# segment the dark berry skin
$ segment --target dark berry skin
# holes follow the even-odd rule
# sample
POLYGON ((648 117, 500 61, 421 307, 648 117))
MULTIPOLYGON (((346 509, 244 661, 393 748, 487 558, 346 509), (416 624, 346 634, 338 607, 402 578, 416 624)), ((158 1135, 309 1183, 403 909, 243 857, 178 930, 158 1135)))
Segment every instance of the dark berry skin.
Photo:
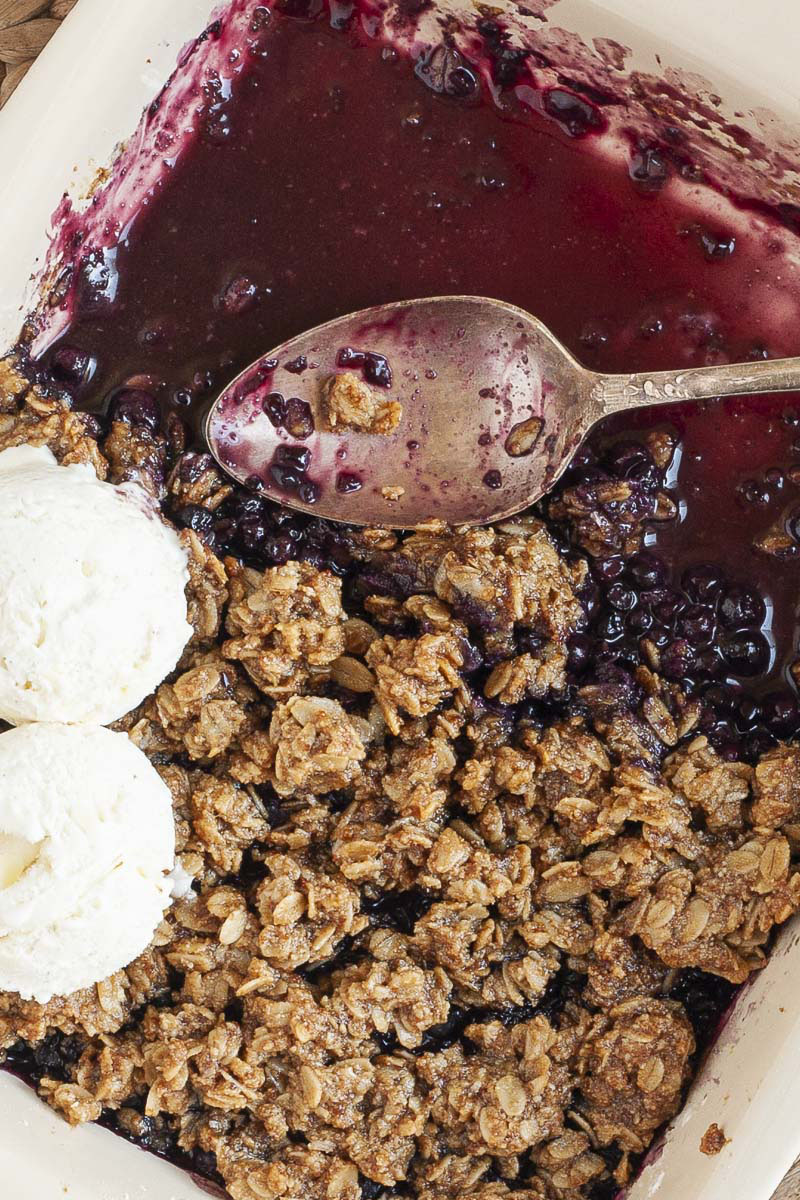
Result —
POLYGON ((120 421, 147 429, 153 433, 157 432, 160 421, 160 413, 158 403, 152 394, 142 389, 123 389, 114 395, 109 406, 109 415, 113 421, 120 421))
POLYGON ((292 436, 301 440, 308 437, 314 432, 315 424, 311 408, 308 402, 295 398, 289 398, 286 404, 286 411, 283 423, 286 429, 292 436))
POLYGON ((686 571, 682 577, 681 582, 682 587, 689 599, 698 604, 713 604, 722 593, 725 581, 720 571, 712 565, 699 565, 686 571))
POLYGON ((751 631, 741 631, 726 637, 722 643, 722 652, 732 671, 737 675, 751 677, 765 673, 768 668, 771 654, 769 644, 762 633, 751 631))
POLYGON ((632 557, 627 564, 627 571, 633 582, 642 589, 651 589, 661 586, 667 581, 668 571, 663 561, 651 552, 644 550, 632 557))
POLYGON ((93 368, 92 357, 86 352, 74 346, 60 346, 54 353, 50 363, 50 372, 55 379, 73 388, 79 387, 89 376, 93 368))
POLYGON ((667 645, 661 654, 661 668, 663 673, 667 678, 676 680, 681 679, 692 671, 696 662, 696 656, 694 648, 684 639, 677 639, 667 645))
POLYGON ((246 276, 239 276, 232 280, 220 295, 219 306, 224 312, 230 315, 238 315, 252 310, 259 303, 259 291, 257 285, 246 276))
POLYGON ((722 622, 726 627, 734 629, 749 628, 757 628, 761 626, 766 616, 766 607, 760 595, 752 589, 738 586, 732 586, 724 594, 720 604, 720 617, 722 622))

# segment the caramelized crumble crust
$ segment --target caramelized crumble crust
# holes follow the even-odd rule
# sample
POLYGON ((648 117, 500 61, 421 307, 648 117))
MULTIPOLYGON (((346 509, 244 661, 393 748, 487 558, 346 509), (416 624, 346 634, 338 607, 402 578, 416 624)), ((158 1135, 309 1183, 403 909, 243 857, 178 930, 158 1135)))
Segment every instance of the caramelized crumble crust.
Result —
POLYGON ((379 396, 376 391, 352 372, 342 372, 332 376, 324 386, 322 400, 323 415, 327 428, 334 432, 341 432, 349 430, 376 435, 386 435, 394 432, 402 419, 402 406, 398 401, 379 396))
MULTIPOLYGON (((674 987, 681 968, 699 968, 737 984, 763 963, 771 930, 800 907, 800 749, 780 744, 754 766, 723 760, 697 731, 698 707, 651 670, 585 685, 571 712, 537 720, 535 704, 566 686, 566 640, 580 625, 584 562, 558 553, 541 521, 524 517, 493 529, 451 531, 435 526, 406 537, 372 529, 348 536, 362 591, 308 561, 260 570, 218 555, 202 531, 181 533, 190 556, 189 610, 195 634, 174 674, 119 725, 154 761, 173 795, 179 863, 194 880, 193 891, 172 904, 145 955, 96 987, 41 1005, 0 993, 0 1047, 35 1049, 40 1094, 72 1124, 100 1117, 131 1138, 190 1154, 238 1200, 359 1200, 391 1187, 420 1200, 576 1200, 610 1195, 631 1177, 634 1159, 679 1107, 694 1064, 694 1032, 674 987), (395 592, 374 582, 403 581, 395 592)), ((91 420, 24 389, 6 365, 0 400, 0 446, 47 443, 62 462, 90 462, 102 477, 137 478, 166 500, 167 513, 188 505, 214 513, 231 491, 209 460, 134 423, 116 421, 100 444, 91 420)), ((560 500, 589 548, 628 547, 645 515, 634 494, 588 497, 577 491, 560 500)))
POLYGON ((729 1140, 725 1135, 724 1131, 717 1123, 711 1123, 701 1138, 699 1149, 705 1155, 712 1156, 720 1153, 729 1140))

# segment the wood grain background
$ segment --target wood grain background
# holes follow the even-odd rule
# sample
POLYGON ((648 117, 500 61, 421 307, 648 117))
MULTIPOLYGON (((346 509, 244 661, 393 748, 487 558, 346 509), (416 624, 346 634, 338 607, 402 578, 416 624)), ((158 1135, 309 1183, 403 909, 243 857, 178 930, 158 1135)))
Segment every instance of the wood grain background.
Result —
POLYGON ((74 5, 77 0, 0 0, 0 107, 8 100, 32 63, 74 5))

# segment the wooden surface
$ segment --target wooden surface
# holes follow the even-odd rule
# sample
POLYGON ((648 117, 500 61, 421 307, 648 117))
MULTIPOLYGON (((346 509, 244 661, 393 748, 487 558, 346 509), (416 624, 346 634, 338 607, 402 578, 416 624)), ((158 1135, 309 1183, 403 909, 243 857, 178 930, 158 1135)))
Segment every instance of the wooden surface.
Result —
POLYGON ((800 1200, 800 1159, 798 1159, 774 1194, 773 1200, 800 1200))
MULTIPOLYGON (((8 100, 36 57, 78 0, 0 0, 0 108, 8 100)), ((775 1192, 773 1200, 800 1200, 800 1158, 775 1192)))
POLYGON ((0 0, 0 107, 6 102, 26 73, 32 63, 57 29, 61 21, 75 4, 77 0, 0 0))

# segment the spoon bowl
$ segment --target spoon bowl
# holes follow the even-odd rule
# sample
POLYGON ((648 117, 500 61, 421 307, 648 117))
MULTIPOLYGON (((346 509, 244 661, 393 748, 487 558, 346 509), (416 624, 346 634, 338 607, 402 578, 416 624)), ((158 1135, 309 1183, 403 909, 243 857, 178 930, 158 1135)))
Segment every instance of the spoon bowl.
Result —
POLYGON ((689 399, 800 388, 800 358, 636 375, 602 375, 584 368, 538 319, 510 304, 482 297, 452 296, 399 302, 366 309, 334 320, 287 341, 244 370, 220 395, 206 416, 205 435, 216 460, 233 478, 287 506, 349 524, 407 528, 438 519, 450 524, 479 525, 507 517, 530 505, 552 488, 592 426, 613 411, 689 399), (358 374, 374 396, 399 402, 402 411, 396 428, 388 434, 326 429, 323 397, 333 377, 344 372, 358 374))

